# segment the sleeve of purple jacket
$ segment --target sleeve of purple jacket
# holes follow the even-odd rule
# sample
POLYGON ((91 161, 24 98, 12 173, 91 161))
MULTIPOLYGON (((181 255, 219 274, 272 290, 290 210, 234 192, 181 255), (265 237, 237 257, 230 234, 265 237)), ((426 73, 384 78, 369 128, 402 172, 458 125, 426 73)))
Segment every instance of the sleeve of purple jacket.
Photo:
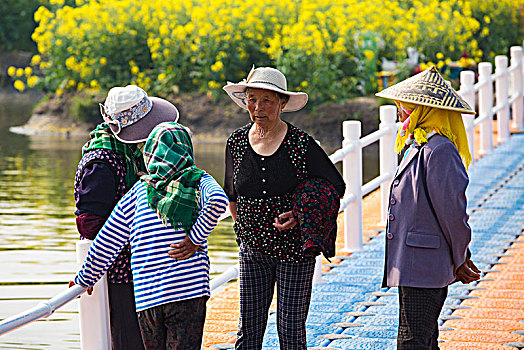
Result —
POLYGON ((455 269, 463 264, 466 258, 466 253, 471 237, 471 231, 468 221, 469 216, 466 211, 467 202, 465 193, 469 180, 468 176, 456 147, 451 143, 446 143, 436 146, 428 156, 426 166, 426 177, 428 193, 438 221, 446 240, 450 246, 455 269))

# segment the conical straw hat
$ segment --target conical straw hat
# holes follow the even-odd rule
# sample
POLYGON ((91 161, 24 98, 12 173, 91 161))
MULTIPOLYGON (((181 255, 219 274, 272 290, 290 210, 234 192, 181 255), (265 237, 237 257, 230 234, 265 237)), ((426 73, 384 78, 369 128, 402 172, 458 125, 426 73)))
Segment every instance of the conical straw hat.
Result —
POLYGON ((443 109, 456 111, 469 114, 475 114, 475 112, 443 78, 433 65, 422 72, 416 75, 387 88, 380 92, 376 93, 376 96, 387 98, 397 101, 418 104, 443 109))

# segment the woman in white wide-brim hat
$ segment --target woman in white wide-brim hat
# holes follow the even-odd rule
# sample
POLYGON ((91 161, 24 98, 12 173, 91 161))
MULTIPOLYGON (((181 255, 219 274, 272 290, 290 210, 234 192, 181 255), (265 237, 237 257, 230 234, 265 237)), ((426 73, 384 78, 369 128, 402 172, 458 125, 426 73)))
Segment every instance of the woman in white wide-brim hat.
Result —
MULTIPOLYGON (((116 203, 135 183, 139 178, 139 172, 145 171, 143 156, 139 146, 144 144, 153 128, 163 122, 178 121, 179 113, 175 106, 164 99, 148 96, 144 90, 134 84, 123 87, 114 87, 109 90, 106 100, 100 107, 104 122, 96 127, 90 134, 90 140, 82 147, 82 157, 78 165, 75 178, 74 193, 76 204, 76 222, 81 238, 94 239, 111 213, 116 203)), ((108 271, 108 292, 110 312, 110 324, 112 349, 144 349, 136 314, 130 259, 131 254, 129 246, 125 246, 108 271)))
POLYGON ((342 177, 319 145, 304 131, 281 119, 281 113, 296 111, 305 106, 308 98, 306 93, 287 91, 286 77, 276 69, 268 67, 253 68, 246 79, 236 84, 230 82, 223 88, 237 105, 249 112, 251 123, 234 131, 228 139, 226 147, 226 170, 224 188, 230 200, 230 208, 240 249, 240 320, 235 349, 261 350, 268 314, 276 282, 278 296, 277 319, 280 347, 287 350, 306 349, 306 334, 305 323, 308 312, 315 261, 314 256, 304 252, 304 243, 292 209, 293 192, 299 183, 310 178, 326 179, 328 190, 343 195, 345 187, 342 177))

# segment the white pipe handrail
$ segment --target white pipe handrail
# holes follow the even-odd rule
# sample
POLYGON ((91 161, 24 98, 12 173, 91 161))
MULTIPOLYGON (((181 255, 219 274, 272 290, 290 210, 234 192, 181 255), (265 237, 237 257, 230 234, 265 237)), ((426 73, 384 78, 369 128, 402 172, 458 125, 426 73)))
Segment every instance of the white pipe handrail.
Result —
POLYGON ((474 122, 474 126, 478 126, 479 125, 486 120, 492 118, 493 115, 490 113, 488 114, 484 114, 476 118, 475 118, 474 122))
POLYGON ((42 318, 46 318, 52 314, 59 308, 76 298, 86 291, 86 288, 78 285, 75 285, 70 288, 66 289, 47 301, 41 302, 32 308, 3 320, 0 323, 0 336, 42 318))
POLYGON ((516 94, 510 98, 508 102, 510 103, 508 104, 512 104, 518 100, 518 98, 522 97, 521 95, 517 94, 516 94))
POLYGON ((232 266, 225 271, 221 274, 217 276, 210 281, 210 288, 211 294, 212 296, 216 294, 219 290, 219 288, 228 282, 232 280, 237 278, 239 274, 239 264, 234 264, 236 265, 232 266))
POLYGON ((520 65, 516 64, 513 64, 509 66, 507 70, 509 74, 510 73, 511 73, 516 70, 519 69, 520 65))
POLYGON ((343 160, 346 156, 348 154, 355 150, 356 146, 353 144, 350 145, 342 148, 336 151, 328 157, 334 164, 343 160))
POLYGON ((498 79, 506 75, 507 73, 507 68, 506 71, 496 72, 495 73, 491 75, 491 82, 494 82, 498 79))
MULTIPOLYGON (((502 110, 510 105, 509 99, 505 101, 507 102, 500 105, 497 105, 493 107, 492 112, 494 114, 496 114, 502 110)), ((489 116, 490 115, 486 116, 489 117, 489 116)))
POLYGON ((390 173, 386 173, 381 175, 380 175, 369 181, 369 182, 362 186, 362 195, 364 196, 370 193, 374 190, 380 187, 381 184, 386 181, 392 179, 394 174, 390 173))
MULTIPOLYGON (((483 80, 485 81, 480 81, 474 85, 475 91, 476 92, 480 91, 482 87, 493 83, 493 79, 492 81, 491 76, 487 78, 489 79, 483 80)), ((485 63, 484 61, 483 63, 485 63)))
POLYGON ((355 195, 351 194, 348 196, 346 196, 342 199, 341 200, 339 211, 339 213, 342 213, 347 207, 350 204, 357 199, 355 195))
POLYGON ((379 141, 382 136, 384 136, 392 131, 392 127, 386 127, 382 129, 381 129, 369 134, 361 139, 360 140, 360 147, 364 148, 365 147, 375 142, 379 141))
MULTIPOLYGON (((396 107, 392 105, 380 106, 380 129, 362 138, 360 121, 343 121, 343 147, 328 157, 334 163, 343 161, 343 174, 347 187, 345 195, 341 200, 339 213, 344 213, 344 234, 346 251, 354 251, 362 249, 362 197, 380 186, 381 192, 381 218, 384 223, 389 202, 389 186, 394 176, 397 164, 397 159, 394 149, 396 135, 399 125, 396 121, 396 107), (362 184, 362 148, 376 142, 380 141, 380 175, 365 184, 362 184)), ((484 62, 479 64, 479 81, 474 84, 474 73, 470 71, 462 71, 460 75, 461 86, 458 92, 475 110, 476 93, 479 97, 479 117, 475 119, 474 115, 462 115, 468 137, 469 146, 472 150, 476 125, 480 127, 481 147, 480 153, 492 150, 492 131, 491 122, 495 114, 499 117, 499 142, 504 142, 500 135, 509 133, 508 112, 510 104, 513 126, 519 129, 523 127, 524 119, 524 97, 522 47, 514 46, 511 50, 511 64, 508 68, 506 56, 496 56, 496 71, 492 74, 491 64, 484 62), (494 89, 496 93, 496 105, 493 106, 494 89)), ((35 307, 0 322, 0 335, 4 334, 31 322, 50 315, 57 309, 85 292, 85 288, 75 285, 46 302, 40 303, 35 307)), ((239 268, 238 263, 210 281, 210 289, 213 296, 226 283, 238 277, 239 268)), ((228 209, 219 219, 225 219, 231 215, 228 209)))

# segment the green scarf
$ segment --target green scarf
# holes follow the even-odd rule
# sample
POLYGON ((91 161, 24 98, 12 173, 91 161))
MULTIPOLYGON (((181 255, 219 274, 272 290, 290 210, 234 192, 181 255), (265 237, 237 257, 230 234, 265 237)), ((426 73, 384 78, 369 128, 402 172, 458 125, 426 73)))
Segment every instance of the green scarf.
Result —
POLYGON ((191 138, 186 128, 176 122, 164 122, 155 127, 151 133, 144 148, 144 158, 148 171, 148 175, 141 176, 141 180, 147 188, 148 205, 156 212, 165 225, 167 218, 175 228, 177 223, 181 224, 186 233, 189 233, 198 216, 198 188, 204 171, 198 168, 194 164, 193 148, 191 138))
POLYGON ((110 150, 118 154, 124 159, 126 166, 125 183, 128 188, 132 187, 138 179, 138 172, 145 170, 142 154, 135 144, 126 144, 118 140, 112 133, 110 128, 105 122, 97 126, 90 134, 91 139, 82 147, 82 156, 89 151, 96 149, 103 149, 110 150))

